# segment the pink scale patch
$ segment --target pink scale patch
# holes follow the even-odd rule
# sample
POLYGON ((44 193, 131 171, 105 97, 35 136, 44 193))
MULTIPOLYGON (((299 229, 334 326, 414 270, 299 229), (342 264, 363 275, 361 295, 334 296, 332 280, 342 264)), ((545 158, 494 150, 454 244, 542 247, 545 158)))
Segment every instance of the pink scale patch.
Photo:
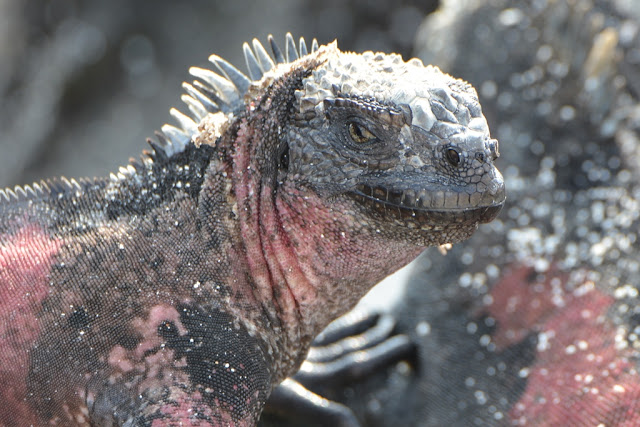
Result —
POLYGON ((30 348, 39 335, 40 327, 37 316, 42 302, 47 295, 49 287, 47 277, 55 255, 63 244, 59 241, 53 240, 38 226, 29 225, 10 236, 0 236, 1 245, 0 250, 0 347, 3 351, 0 355, 0 394, 0 424, 20 420, 26 425, 37 422, 34 415, 26 402, 26 379, 29 368, 29 354, 30 348))
POLYGON ((599 290, 595 284, 586 281, 569 291, 565 291, 566 277, 559 273, 549 272, 544 282, 527 283, 526 279, 532 271, 528 268, 522 267, 511 271, 491 290, 494 298, 488 313, 495 318, 498 326, 494 338, 496 345, 501 348, 514 344, 530 333, 538 333, 538 342, 535 361, 529 368, 526 389, 509 414, 514 425, 605 425, 628 426, 640 425, 640 378, 631 357, 632 351, 616 345, 616 329, 606 316, 614 301, 612 297, 599 290))

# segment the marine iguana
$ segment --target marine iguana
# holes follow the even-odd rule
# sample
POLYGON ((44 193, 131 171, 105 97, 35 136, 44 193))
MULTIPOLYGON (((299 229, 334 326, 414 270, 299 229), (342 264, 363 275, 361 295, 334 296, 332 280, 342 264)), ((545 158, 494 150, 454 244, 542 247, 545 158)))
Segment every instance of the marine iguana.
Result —
POLYGON ((349 310, 370 287, 417 256, 425 247, 461 241, 498 214, 505 200, 504 181, 493 164, 498 155, 497 141, 491 138, 473 87, 417 60, 405 62, 397 55, 340 52, 335 43, 319 47, 315 40, 309 52, 303 39, 297 48, 288 34, 284 53, 270 37, 271 56, 259 41, 243 45, 249 77, 215 54, 210 57, 218 72, 194 67, 189 70, 198 80, 183 85, 191 117, 171 109, 178 126, 165 125, 151 144, 152 149, 105 179, 52 180, 0 192, 0 401, 0 423, 7 425, 254 425, 271 390, 300 366, 312 340, 330 321, 349 310))

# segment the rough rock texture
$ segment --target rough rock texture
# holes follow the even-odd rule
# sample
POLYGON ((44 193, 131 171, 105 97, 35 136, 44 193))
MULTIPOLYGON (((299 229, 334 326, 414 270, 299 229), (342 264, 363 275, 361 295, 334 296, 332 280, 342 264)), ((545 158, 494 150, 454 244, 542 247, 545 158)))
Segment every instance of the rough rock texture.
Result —
POLYGON ((190 116, 171 109, 176 125, 164 125, 147 153, 105 178, 82 180, 58 179, 0 192, 0 402, 0 424, 115 425, 254 425, 272 388, 298 369, 313 338, 332 320, 351 309, 369 288, 419 255, 425 247, 460 242, 499 213, 505 198, 503 178, 493 164, 498 156, 497 140, 491 138, 473 87, 417 60, 404 62, 399 55, 342 53, 334 43, 325 46, 297 44, 289 34, 282 50, 269 38, 272 55, 256 40, 244 46, 249 77, 215 54, 209 58, 217 71, 193 67, 189 70, 198 80, 183 85, 190 116))
POLYGON ((631 426, 640 423, 639 327, 640 249, 638 238, 640 207, 640 10, 637 2, 571 1, 452 1, 426 21, 417 39, 417 55, 467 79, 478 88, 488 122, 501 142, 501 164, 504 169, 509 199, 500 218, 478 231, 470 241, 441 258, 435 252, 418 260, 405 302, 395 312, 419 344, 419 361, 413 370, 402 364, 387 375, 350 390, 345 396, 361 396, 375 384, 382 388, 361 400, 360 413, 372 425, 618 425, 631 426))

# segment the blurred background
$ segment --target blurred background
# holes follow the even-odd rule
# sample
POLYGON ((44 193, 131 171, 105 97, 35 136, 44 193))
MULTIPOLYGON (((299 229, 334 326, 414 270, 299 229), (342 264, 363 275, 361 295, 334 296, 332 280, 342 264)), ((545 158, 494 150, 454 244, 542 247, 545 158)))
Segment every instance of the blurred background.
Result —
POLYGON ((395 2, 355 0, 322 0, 210 1, 204 0, 174 1, 112 0, 108 2, 73 0, 0 0, 0 188, 28 183, 45 178, 62 175, 69 177, 102 176, 127 163, 129 157, 137 157, 146 146, 145 140, 170 119, 168 112, 171 107, 184 108, 180 99, 182 81, 191 79, 186 70, 193 65, 208 67, 207 58, 212 52, 220 55, 243 70, 242 43, 256 37, 265 42, 268 33, 283 41, 286 31, 310 41, 315 36, 322 44, 338 38, 340 49, 360 51, 367 50, 394 51, 410 57, 417 29, 424 17, 436 8, 438 0, 404 0, 395 2))

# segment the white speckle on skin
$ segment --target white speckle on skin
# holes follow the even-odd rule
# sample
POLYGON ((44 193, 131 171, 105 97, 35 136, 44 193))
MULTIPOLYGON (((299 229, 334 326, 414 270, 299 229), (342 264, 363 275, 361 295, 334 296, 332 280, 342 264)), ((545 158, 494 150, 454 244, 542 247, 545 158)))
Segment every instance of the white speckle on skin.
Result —
POLYGON ((526 367, 519 370, 518 375, 521 378, 526 378, 529 376, 530 370, 530 369, 526 367))
POLYGON ((524 17, 523 12, 516 8, 509 8, 501 11, 498 16, 498 22, 506 27, 511 27, 516 25, 520 23, 524 17))
POLYGON ((473 334, 477 331, 478 327, 476 323, 474 322, 469 322, 466 327, 466 329, 467 333, 472 334, 473 334))
POLYGON ((420 336, 425 336, 429 335, 431 331, 431 327, 429 323, 425 321, 421 321, 423 322, 419 322, 416 326, 416 333, 420 336))
POLYGON ((480 390, 478 390, 474 392, 474 395, 476 399, 476 401, 479 405, 483 405, 487 403, 487 399, 488 400, 485 392, 480 390))
POLYGON ((551 348, 551 342, 550 344, 551 339, 555 337, 555 331, 551 330, 547 331, 538 333, 538 339, 537 346, 536 348, 538 352, 543 352, 551 348))

